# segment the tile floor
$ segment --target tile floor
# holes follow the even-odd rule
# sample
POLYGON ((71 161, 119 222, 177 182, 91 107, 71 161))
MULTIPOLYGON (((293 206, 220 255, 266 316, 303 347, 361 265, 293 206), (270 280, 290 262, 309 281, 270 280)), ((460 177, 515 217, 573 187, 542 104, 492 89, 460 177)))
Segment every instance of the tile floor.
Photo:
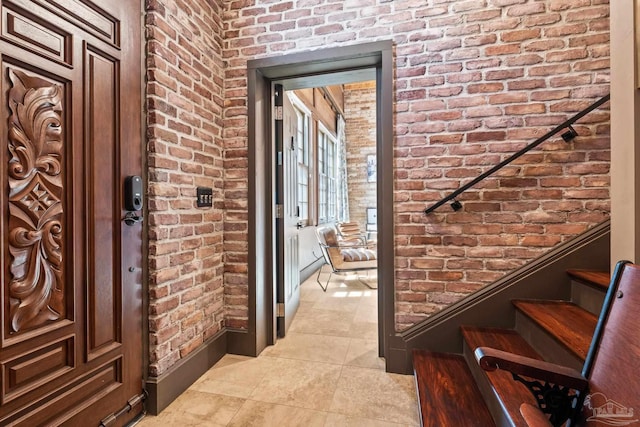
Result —
POLYGON ((377 291, 365 287, 361 282, 334 275, 327 293, 323 292, 315 281, 315 274, 301 286, 301 304, 287 336, 266 349, 256 358, 232 355, 225 356, 158 416, 147 416, 137 425, 141 427, 164 426, 354 426, 391 427, 419 425, 417 403, 413 376, 385 373, 383 359, 377 358, 377 291))

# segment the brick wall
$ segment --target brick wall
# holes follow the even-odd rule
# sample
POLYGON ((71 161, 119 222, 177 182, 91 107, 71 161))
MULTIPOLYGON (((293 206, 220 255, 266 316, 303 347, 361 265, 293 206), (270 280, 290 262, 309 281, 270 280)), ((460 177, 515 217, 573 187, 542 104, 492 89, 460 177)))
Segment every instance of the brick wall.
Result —
MULTIPOLYGON (((392 39, 395 44, 395 185, 396 329, 403 329, 491 282, 551 248, 609 217, 609 115, 606 108, 590 115, 575 126, 580 136, 568 145, 556 137, 462 197, 465 209, 454 214, 447 206, 426 218, 424 208, 539 136, 609 91, 609 8, 607 0, 349 0, 343 1, 313 0, 269 1, 225 1, 225 111, 224 116, 226 215, 225 247, 235 260, 227 265, 227 293, 245 293, 246 253, 243 248, 246 234, 246 60, 361 42, 392 39)), ((244 311, 239 303, 229 320, 242 327, 244 311)))
POLYGON ((344 85, 345 134, 347 155, 347 175, 350 221, 359 222, 362 231, 366 229, 367 217, 367 207, 375 208, 377 203, 377 182, 369 182, 367 178, 367 159, 369 155, 376 156, 376 92, 375 81, 344 85))
POLYGON ((223 263, 224 201, 223 92, 222 28, 220 4, 216 1, 194 0, 188 1, 148 0, 146 22, 147 78, 148 199, 149 255, 149 289, 150 375, 157 376, 193 351, 224 326, 223 263), (213 208, 196 208, 196 186, 213 187, 213 208))

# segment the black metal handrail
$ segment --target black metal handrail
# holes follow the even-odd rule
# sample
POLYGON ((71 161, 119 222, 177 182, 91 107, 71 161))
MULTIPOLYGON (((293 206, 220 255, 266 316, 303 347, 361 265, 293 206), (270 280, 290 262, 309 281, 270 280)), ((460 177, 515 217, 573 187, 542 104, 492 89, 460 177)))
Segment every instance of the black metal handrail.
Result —
POLYGON ((521 156, 544 142, 564 128, 569 130, 561 135, 567 142, 577 135, 571 125, 589 113, 610 100, 610 93, 597 101, 585 109, 575 115, 537 139, 532 143, 520 150, 458 189, 431 206, 425 209, 425 214, 429 214, 439 207, 453 199, 452 207, 455 211, 459 210, 462 206, 456 199, 457 196, 486 178, 521 156))

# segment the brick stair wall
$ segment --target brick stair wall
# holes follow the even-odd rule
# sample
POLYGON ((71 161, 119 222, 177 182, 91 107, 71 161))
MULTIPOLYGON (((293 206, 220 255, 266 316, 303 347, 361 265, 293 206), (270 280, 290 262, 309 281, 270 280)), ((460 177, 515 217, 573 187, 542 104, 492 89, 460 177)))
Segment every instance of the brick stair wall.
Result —
POLYGON ((602 221, 609 216, 609 113, 605 107, 575 126, 580 136, 569 145, 556 138, 464 196, 464 210, 453 214, 446 206, 427 218, 421 210, 609 91, 609 6, 607 0, 420 0, 350 0, 338 2, 325 0, 257 1, 148 0, 145 7, 148 134, 150 374, 161 375, 223 327, 248 328, 247 240, 248 224, 247 96, 246 65, 248 60, 321 48, 392 39, 395 45, 395 180, 396 330, 402 330, 421 321, 446 306, 483 287, 563 241, 602 221), (195 188, 198 184, 214 188, 214 209, 195 209, 195 188))
MULTIPOLYGON (((558 136, 463 197, 464 209, 454 214, 446 205, 427 218, 423 209, 599 98, 609 92, 609 5, 601 1, 476 0, 472 1, 389 1, 351 0, 342 2, 302 0, 279 2, 227 2, 225 13, 226 103, 246 105, 246 60, 392 38, 395 44, 395 179, 396 330, 403 330, 548 251, 552 247, 609 218, 609 110, 598 110, 575 127, 580 136, 568 146, 558 136)), ((246 126, 234 106, 234 115, 225 119, 225 142, 236 148, 246 143, 246 126)), ((234 176, 226 185, 246 186, 246 177, 234 176)))

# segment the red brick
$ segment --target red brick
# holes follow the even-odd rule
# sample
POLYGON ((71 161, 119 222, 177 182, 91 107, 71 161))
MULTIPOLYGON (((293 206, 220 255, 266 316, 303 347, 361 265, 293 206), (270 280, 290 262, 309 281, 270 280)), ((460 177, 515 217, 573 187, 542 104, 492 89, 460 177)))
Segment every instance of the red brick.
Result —
POLYGON ((507 90, 526 90, 540 88, 546 88, 546 83, 544 79, 526 79, 524 80, 513 81, 507 83, 507 90))
POLYGON ((520 5, 514 6, 507 8, 507 16, 522 16, 529 15, 538 14, 546 12, 546 8, 544 3, 534 3, 532 4, 520 5))
POLYGON ((537 38, 541 36, 541 29, 528 29, 526 30, 505 31, 499 36, 502 41, 507 43, 512 42, 520 42, 526 40, 537 38))
POLYGON ((467 142, 473 142, 494 141, 499 141, 504 140, 506 135, 504 131, 486 131, 482 132, 473 132, 467 133, 467 142))
POLYGON ((562 16, 557 13, 547 13, 543 14, 530 16, 526 16, 523 22, 526 27, 536 27, 558 23, 562 20, 562 16))
POLYGON ((610 37, 608 33, 603 34, 598 34, 585 36, 575 37, 571 37, 569 40, 569 47, 583 46, 587 46, 603 44, 609 45, 610 37))
POLYGON ((549 62, 563 62, 586 58, 588 54, 586 50, 587 49, 577 48, 575 49, 566 49, 562 51, 558 52, 549 52, 546 56, 546 60, 549 62))
POLYGON ((512 67, 527 66, 535 64, 544 63, 544 58, 537 54, 522 54, 520 55, 512 56, 505 58, 505 64, 512 67))
MULTIPOLYGON (((150 211, 167 216, 150 217, 149 275, 163 283, 150 283, 150 305, 171 312, 152 316, 156 319, 186 313, 178 338, 156 335, 150 349, 150 375, 161 375, 224 327, 248 329, 248 172, 247 60, 388 38, 394 40, 394 169, 396 294, 396 330, 411 326, 500 277, 609 216, 609 111, 603 108, 584 117, 577 128, 581 137, 571 152, 557 135, 538 149, 461 196, 463 212, 453 213, 448 205, 425 217, 423 208, 564 120, 586 101, 590 102, 609 92, 610 64, 608 3, 588 0, 473 0, 463 1, 437 0, 428 7, 418 1, 388 2, 372 6, 370 1, 354 0, 347 3, 309 0, 277 2, 259 6, 244 0, 229 1, 223 9, 221 2, 149 0, 146 15, 147 67, 149 202, 150 211), (192 192, 195 185, 213 186, 216 200, 213 210, 195 211, 192 192), (175 307, 153 305, 165 301, 168 287, 182 288, 191 282, 195 288, 185 288, 185 303, 175 307), (521 223, 540 211, 537 224, 521 223), (179 278, 170 264, 179 262, 179 278), (190 227, 201 231, 189 237, 190 227)), ((368 148, 375 146, 375 133, 364 136, 369 121, 348 131, 368 148)), ((354 153, 366 156, 365 146, 354 143, 354 153)), ((351 206, 375 204, 360 198, 351 206)))
POLYGON ((547 91, 536 91, 531 93, 531 101, 546 101, 562 99, 569 98, 570 94, 569 90, 551 90, 547 91))
POLYGON ((477 12, 471 12, 466 15, 467 22, 486 21, 496 18, 498 18, 502 15, 502 11, 499 9, 488 9, 490 10, 485 10, 477 12))
POLYGON ((465 66, 468 70, 472 70, 497 67, 500 65, 500 60, 496 58, 488 58, 490 59, 485 59, 473 60, 467 61, 465 66))
POLYGON ((466 83, 476 81, 482 81, 482 74, 479 72, 471 72, 469 73, 457 73, 446 76, 447 83, 466 83))
POLYGON ((511 54, 515 54, 520 53, 521 49, 521 43, 513 43, 511 44, 501 44, 493 46, 487 46, 486 50, 486 54, 489 56, 506 55, 511 54))
POLYGON ((504 87, 503 83, 499 83, 494 83, 471 84, 467 87, 467 91, 469 94, 486 93, 497 92, 502 91, 504 87))
POLYGON ((609 16, 609 10, 608 6, 602 6, 600 7, 595 7, 587 9, 577 10, 573 10, 567 13, 567 22, 578 21, 589 21, 594 20, 600 18, 605 18, 609 16))
POLYGON ((546 38, 552 38, 565 36, 585 33, 587 30, 587 25, 583 23, 579 23, 575 24, 566 24, 553 27, 545 29, 544 34, 546 38))
POLYGON ((501 80, 514 79, 519 78, 524 76, 524 69, 520 68, 515 69, 503 70, 491 71, 487 71, 486 76, 486 80, 501 80))
POLYGON ((483 200, 487 201, 506 200, 518 200, 520 197, 520 191, 508 191, 504 190, 502 191, 483 191, 483 200))
POLYGON ((535 246, 544 247, 552 247, 558 244, 562 241, 562 237, 555 235, 544 235, 540 236, 524 236, 521 241, 521 245, 528 246, 537 247, 535 246))
POLYGON ((528 52, 541 52, 550 51, 556 49, 561 49, 565 47, 565 41, 558 39, 554 39, 550 40, 545 40, 535 41, 529 42, 524 45, 524 50, 528 52))
POLYGON ((605 59, 596 60, 588 61, 583 61, 576 64, 575 67, 576 71, 581 71, 598 70, 609 69, 610 65, 609 58, 605 59))
POLYGON ((569 10, 573 8, 578 8, 590 5, 590 0, 552 0, 549 7, 553 11, 562 11, 569 10))
POLYGON ((511 105, 505 106, 505 113, 512 115, 518 115, 531 114, 544 113, 546 110, 546 105, 538 103, 534 104, 531 104, 511 105))
POLYGON ((464 40, 464 46, 479 46, 491 44, 496 42, 497 38, 496 34, 488 34, 486 35, 479 35, 467 37, 464 40))

